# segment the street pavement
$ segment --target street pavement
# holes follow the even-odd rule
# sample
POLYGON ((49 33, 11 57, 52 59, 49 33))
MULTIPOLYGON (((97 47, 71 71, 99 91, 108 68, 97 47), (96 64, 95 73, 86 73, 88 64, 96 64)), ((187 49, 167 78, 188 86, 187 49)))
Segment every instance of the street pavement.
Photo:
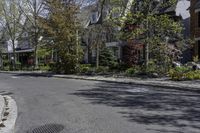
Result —
POLYGON ((8 95, 12 97, 16 100, 18 107, 18 118, 16 124, 16 133, 200 133, 200 93, 161 88, 149 87, 115 83, 109 83, 97 81, 90 81, 74 79, 67 79, 48 77, 18 74, 6 74, 0 73, 0 95, 8 95))

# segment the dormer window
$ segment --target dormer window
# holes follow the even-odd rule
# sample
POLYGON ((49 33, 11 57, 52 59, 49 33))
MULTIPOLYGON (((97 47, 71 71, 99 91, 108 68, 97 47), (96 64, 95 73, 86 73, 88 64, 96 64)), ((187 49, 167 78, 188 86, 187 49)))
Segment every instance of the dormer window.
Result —
POLYGON ((96 23, 98 18, 98 12, 93 12, 91 15, 91 23, 96 23))

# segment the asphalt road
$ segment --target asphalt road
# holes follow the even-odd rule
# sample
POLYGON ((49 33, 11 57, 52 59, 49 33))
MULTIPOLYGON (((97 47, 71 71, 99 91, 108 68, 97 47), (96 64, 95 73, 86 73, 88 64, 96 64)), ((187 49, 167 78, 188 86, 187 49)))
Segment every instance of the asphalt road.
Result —
POLYGON ((18 106, 18 117, 16 125, 16 133, 200 133, 200 94, 192 92, 188 92, 159 88, 155 88, 120 84, 90 81, 67 79, 62 79, 47 77, 40 77, 28 75, 17 75, 0 73, 0 94, 12 96, 16 101, 18 106))

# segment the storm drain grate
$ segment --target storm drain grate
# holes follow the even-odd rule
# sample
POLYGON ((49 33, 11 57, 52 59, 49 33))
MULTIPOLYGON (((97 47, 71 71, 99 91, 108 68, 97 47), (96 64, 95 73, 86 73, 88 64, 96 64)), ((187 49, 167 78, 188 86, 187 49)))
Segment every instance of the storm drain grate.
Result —
POLYGON ((27 132, 28 133, 60 133, 64 128, 64 126, 59 124, 45 124, 45 125, 35 128, 27 132))

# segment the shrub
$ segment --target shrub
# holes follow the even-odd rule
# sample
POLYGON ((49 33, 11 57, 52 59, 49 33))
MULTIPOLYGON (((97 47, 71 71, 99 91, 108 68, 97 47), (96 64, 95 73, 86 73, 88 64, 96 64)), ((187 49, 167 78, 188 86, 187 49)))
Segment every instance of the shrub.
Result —
POLYGON ((98 66, 100 67, 96 68, 95 72, 98 73, 107 73, 109 71, 109 67, 102 66, 98 66))
POLYGON ((134 75, 137 71, 135 67, 130 67, 132 68, 128 68, 125 73, 127 74, 125 75, 130 75, 128 76, 134 75))
POLYGON ((147 73, 151 73, 158 72, 157 68, 156 70, 157 67, 154 61, 152 60, 150 60, 146 71, 147 73))
POLYGON ((194 71, 186 67, 182 67, 178 68, 172 69, 169 71, 169 74, 172 80, 179 80, 177 81, 184 80, 191 80, 200 79, 200 70, 196 70, 194 71))
POLYGON ((200 71, 198 70, 194 71, 191 71, 184 74, 185 78, 185 79, 189 80, 193 80, 200 79, 200 71))
POLYGON ((81 65, 79 69, 79 72, 82 73, 88 73, 90 69, 91 68, 87 66, 83 66, 81 65))
POLYGON ((192 70, 188 67, 180 66, 182 67, 175 67, 175 70, 180 73, 184 73, 189 71, 192 70))
POLYGON ((21 67, 21 62, 17 61, 16 62, 16 69, 19 70, 23 67, 21 67))
POLYGON ((118 70, 121 71, 125 71, 129 68, 127 64, 123 63, 120 63, 117 67, 118 70))
POLYGON ((101 66, 107 66, 111 68, 113 68, 117 66, 117 60, 115 56, 114 55, 113 51, 110 49, 106 47, 104 48, 100 51, 99 62, 101 66))
POLYGON ((183 76, 183 73, 181 73, 177 71, 174 69, 170 69, 169 72, 169 76, 170 76, 172 80, 181 80, 183 76))
POLYGON ((50 62, 49 65, 51 71, 54 72, 59 73, 59 69, 57 65, 59 65, 55 62, 50 62))
POLYGON ((3 60, 3 66, 9 66, 10 63, 9 60, 3 60))
POLYGON ((193 59, 193 60, 196 64, 199 60, 199 57, 198 56, 194 56, 193 59))
POLYGON ((10 67, 8 66, 6 66, 2 69, 5 71, 9 71, 10 69, 10 67))
POLYGON ((51 69, 49 65, 42 65, 44 66, 40 66, 39 69, 43 71, 50 71, 51 69))

